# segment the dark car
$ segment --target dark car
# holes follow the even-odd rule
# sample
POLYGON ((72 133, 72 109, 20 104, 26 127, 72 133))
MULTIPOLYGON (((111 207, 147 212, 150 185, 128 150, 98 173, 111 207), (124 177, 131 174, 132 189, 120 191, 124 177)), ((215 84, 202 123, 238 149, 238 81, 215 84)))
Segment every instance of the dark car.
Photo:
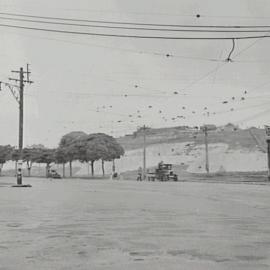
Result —
POLYGON ((59 179, 61 179, 62 178, 60 174, 56 172, 58 171, 54 170, 50 170, 49 175, 50 178, 59 179))
POLYGON ((159 162, 157 170, 156 168, 155 171, 156 172, 148 173, 148 180, 151 181, 156 181, 154 180, 163 181, 178 181, 178 177, 172 170, 172 164, 168 164, 160 163, 159 162))

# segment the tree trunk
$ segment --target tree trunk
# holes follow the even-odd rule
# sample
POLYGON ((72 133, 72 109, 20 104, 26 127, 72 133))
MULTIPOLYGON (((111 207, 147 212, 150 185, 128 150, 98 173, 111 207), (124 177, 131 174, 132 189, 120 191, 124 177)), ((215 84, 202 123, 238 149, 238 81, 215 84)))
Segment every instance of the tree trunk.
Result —
POLYGON ((27 165, 28 177, 32 176, 31 175, 31 164, 28 160, 27 165))
POLYGON ((65 178, 65 163, 61 164, 63 165, 63 178, 65 178))
POLYGON ((89 178, 90 174, 90 164, 91 163, 87 162, 87 175, 89 178))
POLYGON ((91 175, 94 176, 94 161, 91 161, 91 175))
POLYGON ((104 160, 102 158, 102 172, 104 178, 105 173, 104 164, 104 160))
POLYGON ((72 177, 72 161, 69 161, 69 165, 70 173, 70 177, 72 177))
POLYGON ((49 164, 46 164, 46 178, 50 177, 49 176, 49 168, 50 168, 49 164))
POLYGON ((113 158, 112 163, 112 172, 115 173, 115 160, 113 158))
POLYGON ((0 164, 0 175, 1 177, 2 173, 3 164, 0 164))

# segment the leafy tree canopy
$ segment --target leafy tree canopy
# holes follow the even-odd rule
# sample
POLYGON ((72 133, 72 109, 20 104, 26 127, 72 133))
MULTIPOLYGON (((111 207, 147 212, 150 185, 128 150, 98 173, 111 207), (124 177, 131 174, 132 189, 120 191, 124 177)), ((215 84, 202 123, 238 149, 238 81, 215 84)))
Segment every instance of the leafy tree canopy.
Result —
POLYGON ((93 162, 97 160, 101 159, 105 161, 110 161, 114 159, 120 158, 124 153, 124 149, 113 137, 103 133, 96 133, 87 135, 86 133, 80 131, 76 131, 67 134, 62 137, 58 148, 55 153, 56 161, 60 163, 64 163, 68 161, 79 160, 83 162, 93 162))
POLYGON ((81 160, 86 161, 93 161, 101 159, 107 161, 114 160, 112 159, 120 158, 120 156, 124 154, 124 150, 117 142, 112 136, 107 135, 103 133, 94 133, 96 134, 91 134, 83 138, 80 143, 80 146, 82 150, 79 152, 83 155, 81 155, 81 160))
POLYGON ((0 145, 0 164, 4 164, 7 161, 11 159, 11 155, 13 150, 13 147, 9 145, 0 145))
POLYGON ((23 151, 23 161, 28 162, 34 163, 38 157, 40 153, 41 149, 46 149, 44 148, 34 148, 30 147, 32 148, 24 148, 23 151))
POLYGON ((79 131, 75 131, 67 134, 62 137, 59 144, 59 148, 57 149, 61 150, 61 151, 57 153, 58 158, 64 158, 64 160, 69 161, 80 159, 79 147, 78 143, 84 138, 88 135, 87 134, 83 132, 79 131))
POLYGON ((37 163, 44 163, 48 165, 49 164, 55 161, 55 149, 51 149, 47 148, 44 149, 40 148, 42 149, 38 149, 36 154, 35 161, 37 163))

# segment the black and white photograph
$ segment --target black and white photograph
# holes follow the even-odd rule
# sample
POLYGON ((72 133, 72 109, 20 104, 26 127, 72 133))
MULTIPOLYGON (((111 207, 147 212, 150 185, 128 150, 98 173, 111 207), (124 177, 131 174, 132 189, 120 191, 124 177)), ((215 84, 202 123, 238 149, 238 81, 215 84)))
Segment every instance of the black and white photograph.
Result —
POLYGON ((270 0, 53 0, 0 0, 0 270, 270 270, 270 0))

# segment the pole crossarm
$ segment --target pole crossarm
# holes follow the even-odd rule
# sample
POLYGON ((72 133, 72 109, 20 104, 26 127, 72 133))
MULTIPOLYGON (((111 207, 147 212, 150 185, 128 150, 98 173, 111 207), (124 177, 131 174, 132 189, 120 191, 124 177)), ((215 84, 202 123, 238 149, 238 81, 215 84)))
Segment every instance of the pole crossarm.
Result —
POLYGON ((19 104, 20 100, 19 95, 19 86, 4 82, 0 82, 0 91, 1 89, 1 85, 3 85, 7 87, 10 91, 17 103, 19 104))

